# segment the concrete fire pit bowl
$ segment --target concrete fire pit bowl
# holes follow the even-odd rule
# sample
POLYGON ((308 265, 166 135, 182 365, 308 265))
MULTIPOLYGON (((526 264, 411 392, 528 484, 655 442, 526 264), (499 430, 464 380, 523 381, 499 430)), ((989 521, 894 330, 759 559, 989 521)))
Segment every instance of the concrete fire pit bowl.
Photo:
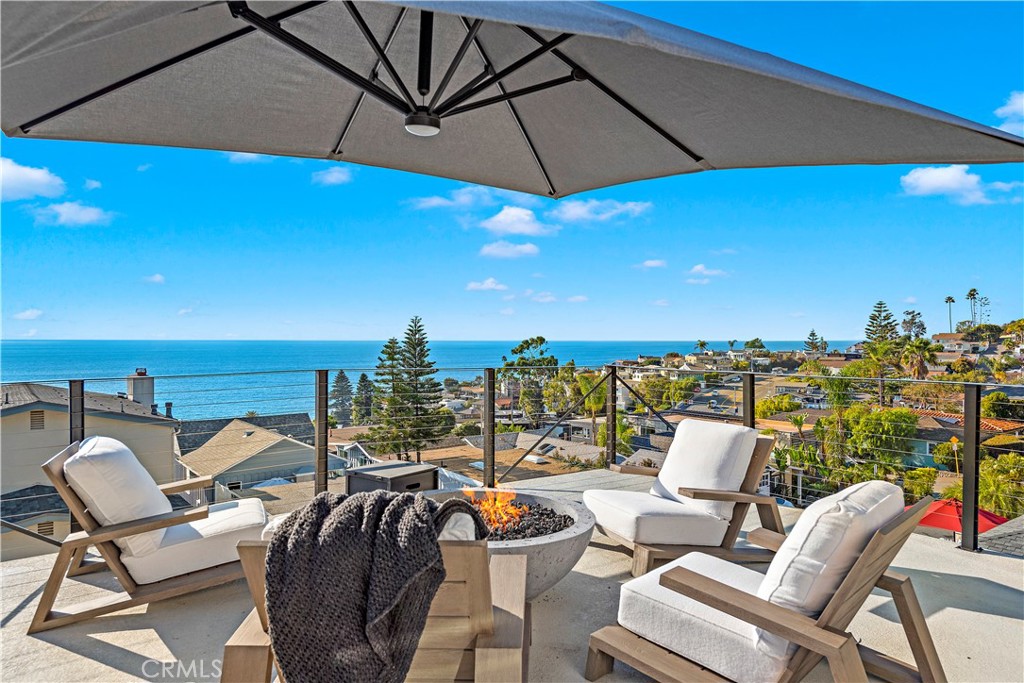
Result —
MULTIPOLYGON (((553 586, 565 577, 582 556, 591 538, 595 522, 593 514, 584 506, 575 502, 559 500, 517 491, 515 501, 521 503, 549 507, 557 513, 570 516, 576 522, 571 526, 559 532, 527 539, 506 541, 488 541, 490 554, 504 554, 525 555, 527 559, 527 574, 526 599, 532 600, 553 586)), ((465 495, 461 492, 446 492, 435 496, 440 499, 465 495)), ((482 497, 488 489, 477 488, 471 489, 476 497, 482 497)))

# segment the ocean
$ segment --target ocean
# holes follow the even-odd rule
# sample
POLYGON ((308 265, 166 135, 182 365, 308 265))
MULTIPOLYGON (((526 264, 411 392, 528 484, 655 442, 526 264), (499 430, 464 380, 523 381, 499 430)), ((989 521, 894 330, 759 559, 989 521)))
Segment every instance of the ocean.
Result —
MULTIPOLYGON (((237 416, 251 410, 264 414, 313 411, 313 369, 345 369, 354 385, 361 371, 371 375, 383 342, 373 341, 166 341, 4 340, 0 345, 0 378, 3 382, 54 381, 65 385, 66 379, 86 379, 86 390, 113 393, 126 390, 124 378, 142 366, 155 378, 157 401, 162 410, 165 401, 172 401, 175 418, 190 419, 237 416)), ((579 366, 599 366, 620 359, 636 358, 637 354, 661 356, 673 350, 684 354, 693 350, 695 341, 549 341, 549 351, 563 363, 571 359, 579 366)), ((437 363, 439 378, 473 379, 486 367, 497 367, 518 341, 431 341, 431 358, 437 363)), ((803 341, 765 341, 769 350, 802 349, 803 341)), ((729 349, 725 341, 709 341, 710 348, 717 350, 729 349)), ((852 341, 832 342, 831 348, 845 349, 852 341)))

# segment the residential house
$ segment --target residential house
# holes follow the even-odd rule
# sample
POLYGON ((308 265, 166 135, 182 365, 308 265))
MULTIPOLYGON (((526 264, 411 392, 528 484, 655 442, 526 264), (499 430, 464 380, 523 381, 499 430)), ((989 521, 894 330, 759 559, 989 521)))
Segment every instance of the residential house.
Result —
MULTIPOLYGON (((67 388, 33 383, 3 384, 0 402, 0 492, 2 496, 3 518, 47 536, 62 539, 70 530, 69 513, 41 469, 41 465, 69 444, 69 401, 67 388)), ((115 395, 85 391, 85 437, 99 435, 112 437, 126 444, 158 483, 170 482, 174 477, 175 450, 174 433, 178 421, 156 411, 152 398, 152 384, 139 381, 131 393, 115 395)), ((3 560, 53 551, 53 547, 14 531, 3 529, 0 556, 3 560)))
POLYGON ((931 335, 933 342, 943 345, 943 350, 950 353, 975 353, 987 349, 989 343, 980 341, 971 341, 966 339, 966 335, 961 333, 940 333, 931 335))

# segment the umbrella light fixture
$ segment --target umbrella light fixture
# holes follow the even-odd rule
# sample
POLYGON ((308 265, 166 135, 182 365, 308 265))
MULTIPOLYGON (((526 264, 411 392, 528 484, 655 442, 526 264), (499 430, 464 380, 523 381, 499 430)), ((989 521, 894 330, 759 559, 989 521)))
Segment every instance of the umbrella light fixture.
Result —
POLYGON ((768 55, 614 7, 592 2, 400 2, 259 0, 220 2, 81 2, 0 0, 0 127, 9 136, 185 147, 344 161, 438 176, 557 198, 592 189, 650 178, 723 169, 852 164, 1023 162, 1024 142, 1020 137, 768 55))

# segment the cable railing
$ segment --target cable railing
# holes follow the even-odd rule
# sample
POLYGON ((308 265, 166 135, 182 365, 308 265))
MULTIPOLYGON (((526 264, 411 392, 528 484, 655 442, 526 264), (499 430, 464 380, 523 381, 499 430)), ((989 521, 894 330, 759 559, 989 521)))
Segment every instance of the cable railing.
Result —
POLYGON ((368 462, 396 460, 430 463, 451 474, 454 481, 488 486, 590 469, 614 469, 621 473, 657 474, 678 425, 689 418, 738 423, 776 435, 777 443, 762 485, 783 503, 803 507, 823 496, 864 479, 883 478, 903 486, 909 503, 928 495, 955 495, 964 501, 964 547, 977 549, 976 511, 981 507, 1006 517, 1024 512, 1024 396, 1017 385, 979 384, 928 379, 609 365, 563 366, 426 369, 394 368, 333 369, 147 377, 131 396, 113 379, 36 382, 59 404, 28 400, 16 385, 3 385, 0 409, 21 427, 4 429, 4 529, 38 534, 66 513, 41 481, 39 465, 71 442, 99 433, 125 441, 158 484, 209 475, 215 484, 179 495, 178 504, 194 505, 259 495, 275 513, 297 508, 321 491, 343 491, 346 471, 368 462))

